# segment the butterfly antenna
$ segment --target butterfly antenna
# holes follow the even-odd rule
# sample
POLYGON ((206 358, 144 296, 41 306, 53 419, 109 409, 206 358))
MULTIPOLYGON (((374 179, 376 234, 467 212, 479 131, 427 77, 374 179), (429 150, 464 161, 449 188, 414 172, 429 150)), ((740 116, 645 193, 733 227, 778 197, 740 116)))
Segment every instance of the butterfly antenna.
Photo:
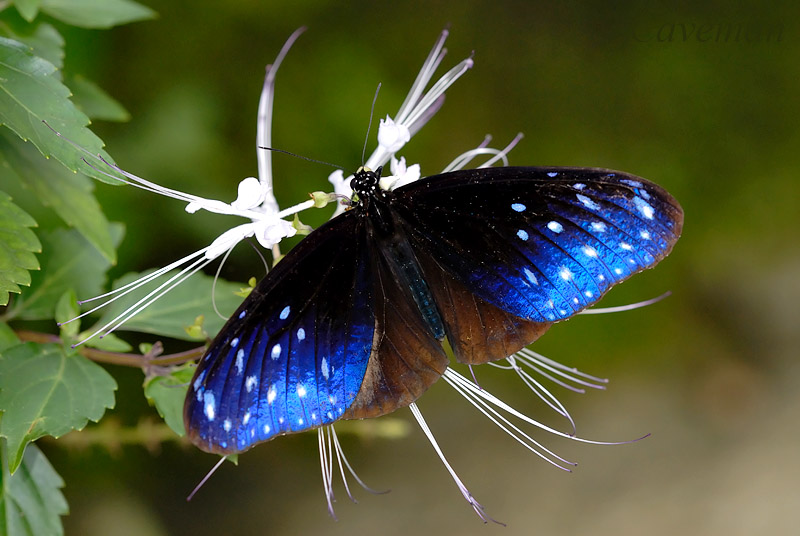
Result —
POLYGON ((324 161, 307 157, 294 153, 285 150, 263 146, 258 146, 259 149, 285 154, 307 161, 321 164, 329 166, 339 170, 344 170, 344 167, 324 161))
POLYGON ((190 501, 199 490, 214 473, 222 464, 227 458, 227 456, 223 456, 205 476, 197 486, 193 490, 189 495, 186 500, 190 501))
POLYGON ((379 83, 377 87, 374 95, 372 104, 370 112, 370 115, 367 132, 364 145, 362 151, 362 156, 361 163, 363 167, 365 160, 365 155, 370 133, 372 121, 373 121, 374 110, 379 92, 381 87, 381 83, 379 83))

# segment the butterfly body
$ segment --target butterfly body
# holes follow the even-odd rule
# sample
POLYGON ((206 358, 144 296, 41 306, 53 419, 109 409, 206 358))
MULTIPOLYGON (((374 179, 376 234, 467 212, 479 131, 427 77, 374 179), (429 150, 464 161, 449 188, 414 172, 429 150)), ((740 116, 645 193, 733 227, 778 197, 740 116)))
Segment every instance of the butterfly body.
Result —
POLYGON ((629 174, 591 168, 492 168, 452 172, 427 178, 388 192, 378 186, 379 174, 361 168, 351 183, 357 199, 349 210, 317 229, 286 255, 258 285, 222 329, 199 364, 186 399, 184 415, 188 435, 203 450, 221 453, 239 452, 279 435, 315 428, 342 418, 376 417, 412 403, 441 376, 449 362, 441 344, 446 336, 457 360, 474 365, 503 358, 536 340, 552 325, 597 302, 611 286, 665 258, 680 235, 684 215, 678 203, 661 187, 629 174))

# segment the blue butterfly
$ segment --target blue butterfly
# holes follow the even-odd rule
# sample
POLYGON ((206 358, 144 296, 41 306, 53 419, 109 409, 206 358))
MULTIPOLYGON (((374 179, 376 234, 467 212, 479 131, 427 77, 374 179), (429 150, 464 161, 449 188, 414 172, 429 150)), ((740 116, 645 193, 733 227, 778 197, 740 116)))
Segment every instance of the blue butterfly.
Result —
POLYGON ((501 167, 458 171, 432 176, 388 192, 379 187, 380 170, 359 169, 351 183, 355 194, 349 210, 317 229, 290 251, 256 287, 224 326, 199 363, 185 400, 184 417, 189 438, 201 449, 220 454, 238 453, 277 436, 312 429, 341 420, 382 416, 415 401, 444 373, 449 361, 442 344, 446 337, 459 363, 479 364, 507 357, 540 337, 552 324, 568 318, 597 302, 612 286, 668 256, 681 233, 684 215, 678 202, 661 187, 631 174, 592 168, 501 167))

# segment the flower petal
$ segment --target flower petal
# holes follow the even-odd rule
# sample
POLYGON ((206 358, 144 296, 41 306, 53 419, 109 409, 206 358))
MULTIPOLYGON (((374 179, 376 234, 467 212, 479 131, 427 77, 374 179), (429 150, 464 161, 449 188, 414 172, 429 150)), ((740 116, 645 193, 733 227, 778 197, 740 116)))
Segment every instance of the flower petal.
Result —
POLYGON ((269 216, 259 221, 253 223, 255 236, 259 243, 265 248, 270 249, 283 238, 293 236, 297 233, 297 229, 289 222, 280 218, 276 216, 269 216))
POLYGON ((395 123, 388 114, 385 120, 381 119, 378 134, 378 142, 388 153, 392 154, 398 151, 410 140, 411 136, 408 127, 401 123, 395 123))
POLYGON ((257 207, 265 200, 265 189, 258 179, 254 177, 249 177, 244 179, 239 183, 237 199, 231 205, 233 208, 241 210, 249 210, 257 207))

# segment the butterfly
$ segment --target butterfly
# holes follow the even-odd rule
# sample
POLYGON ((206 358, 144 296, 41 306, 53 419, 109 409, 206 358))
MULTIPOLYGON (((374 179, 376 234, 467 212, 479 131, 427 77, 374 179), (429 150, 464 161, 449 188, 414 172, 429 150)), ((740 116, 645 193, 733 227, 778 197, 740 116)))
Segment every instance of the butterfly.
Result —
POLYGON ((189 437, 201 450, 221 454, 237 453, 277 436, 309 430, 341 420, 381 416, 413 403, 444 373, 449 361, 442 344, 446 338, 458 362, 476 365, 504 358, 536 340, 554 323, 566 319, 597 302, 612 286, 668 256, 681 233, 684 213, 676 200, 660 186, 627 173, 593 168, 503 167, 456 171, 428 177, 388 192, 379 186, 380 170, 359 169, 350 183, 355 195, 347 210, 308 235, 261 280, 221 330, 199 362, 185 400, 184 419, 189 437))

